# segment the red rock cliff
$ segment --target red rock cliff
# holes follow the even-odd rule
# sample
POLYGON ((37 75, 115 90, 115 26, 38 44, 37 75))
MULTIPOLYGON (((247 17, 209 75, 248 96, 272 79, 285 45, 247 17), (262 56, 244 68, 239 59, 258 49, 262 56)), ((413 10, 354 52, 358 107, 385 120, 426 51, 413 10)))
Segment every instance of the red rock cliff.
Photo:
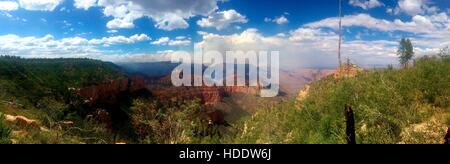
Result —
POLYGON ((259 93, 258 87, 210 87, 206 86, 196 87, 174 87, 171 82, 170 77, 171 76, 167 76, 162 78, 157 81, 153 81, 153 84, 149 84, 153 95, 162 100, 169 100, 173 99, 178 100, 192 100, 195 98, 200 99, 202 104, 207 105, 214 105, 220 102, 225 97, 231 94, 240 93, 255 95, 259 93))
POLYGON ((136 77, 127 78, 123 78, 115 80, 111 80, 100 84, 83 88, 78 91, 78 95, 85 100, 88 104, 92 105, 99 104, 114 104, 118 103, 119 96, 123 93, 132 93, 136 92, 140 90, 146 90, 146 84, 144 78, 136 76, 136 77))
POLYGON ((177 100, 191 100, 195 98, 200 99, 201 103, 205 105, 214 105, 220 102, 225 96, 236 93, 240 93, 256 95, 258 93, 258 89, 255 87, 212 87, 202 86, 200 87, 173 87, 155 90, 153 91, 153 95, 163 100, 166 99, 171 99, 175 98, 177 100))

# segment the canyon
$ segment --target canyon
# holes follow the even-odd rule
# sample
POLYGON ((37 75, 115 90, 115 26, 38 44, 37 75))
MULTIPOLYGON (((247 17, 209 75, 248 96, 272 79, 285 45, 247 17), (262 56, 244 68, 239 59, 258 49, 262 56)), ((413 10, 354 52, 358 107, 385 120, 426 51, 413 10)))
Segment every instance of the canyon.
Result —
POLYGON ((280 70, 280 82, 281 92, 283 92, 289 97, 293 97, 297 96, 297 95, 304 86, 312 82, 317 81, 323 78, 333 75, 336 71, 335 69, 321 69, 305 68, 307 69, 302 69, 284 70, 280 70))
POLYGON ((138 76, 134 76, 129 78, 127 77, 114 80, 110 80, 99 84, 86 87, 78 90, 77 93, 83 99, 85 103, 91 106, 95 106, 103 104, 106 105, 114 105, 118 103, 123 96, 135 95, 133 97, 137 96, 141 93, 149 92, 146 87, 146 83, 144 78, 138 76))
MULTIPOLYGON (((85 87, 77 90, 77 94, 83 99, 85 103, 91 106, 114 105, 126 96, 136 97, 143 96, 150 96, 159 100, 167 100, 176 101, 191 100, 196 98, 200 100, 202 105, 213 106, 221 102, 225 96, 227 97, 233 94, 244 94, 256 96, 259 94, 260 87, 233 86, 215 87, 202 86, 198 87, 175 87, 171 85, 170 77, 166 76, 161 78, 149 78, 142 76, 131 76, 103 82, 103 83, 85 87)), ((300 69, 292 71, 281 71, 280 76, 281 90, 288 95, 296 95, 300 90, 304 86, 309 83, 334 74, 336 70, 328 69, 300 69)))

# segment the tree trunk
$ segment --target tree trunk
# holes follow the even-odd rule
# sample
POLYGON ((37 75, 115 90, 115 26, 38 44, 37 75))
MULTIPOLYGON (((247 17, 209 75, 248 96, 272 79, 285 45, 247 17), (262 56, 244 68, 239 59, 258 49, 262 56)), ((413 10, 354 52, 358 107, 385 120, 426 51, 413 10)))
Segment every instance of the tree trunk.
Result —
POLYGON ((346 123, 346 136, 347 144, 356 144, 356 139, 355 124, 354 113, 350 106, 349 105, 345 105, 345 109, 346 123))

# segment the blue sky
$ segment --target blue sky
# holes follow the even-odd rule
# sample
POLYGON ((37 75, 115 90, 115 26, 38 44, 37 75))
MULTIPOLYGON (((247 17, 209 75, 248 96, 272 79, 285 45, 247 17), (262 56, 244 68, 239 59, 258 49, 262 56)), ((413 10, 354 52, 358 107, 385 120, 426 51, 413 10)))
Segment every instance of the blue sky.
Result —
MULTIPOLYGON (((232 50, 280 50, 283 64, 288 67, 323 67, 334 66, 337 46, 337 30, 338 0, 184 0, 0 0, 0 53, 28 57, 86 57, 112 61, 161 61, 168 60, 168 55, 177 50, 191 51, 194 44, 200 44, 208 49, 221 51, 232 50)), ((397 60, 395 56, 396 42, 403 37, 410 37, 416 46, 416 56, 433 54, 440 49, 450 45, 450 0, 343 0, 344 48, 344 56, 361 65, 370 66, 396 64, 397 60)))

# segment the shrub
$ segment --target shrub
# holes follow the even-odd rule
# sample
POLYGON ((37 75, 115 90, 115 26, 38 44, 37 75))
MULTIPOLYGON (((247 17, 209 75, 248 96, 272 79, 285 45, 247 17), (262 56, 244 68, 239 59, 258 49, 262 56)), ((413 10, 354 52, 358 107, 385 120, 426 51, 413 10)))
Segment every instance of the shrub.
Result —
POLYGON ((11 142, 10 138, 11 130, 6 124, 6 123, 3 117, 3 114, 0 113, 0 144, 10 144, 11 142))
POLYGON ((175 143, 189 143, 193 142, 196 135, 196 130, 201 129, 202 125, 198 117, 203 110, 199 100, 189 101, 182 101, 163 103, 152 100, 144 100, 135 100, 131 109, 130 118, 131 116, 131 123, 141 143, 151 144, 158 143, 164 143, 168 144, 175 143))
MULTIPOLYGON (((385 144, 404 143, 402 133, 414 125, 430 121, 432 118, 449 112, 450 82, 450 61, 435 57, 426 57, 415 61, 414 67, 410 68, 397 70, 391 69, 366 71, 353 78, 335 79, 330 77, 313 83, 307 98, 293 105, 294 103, 286 103, 274 108, 266 109, 260 109, 253 117, 246 119, 236 126, 239 130, 234 139, 228 142, 244 143, 345 143, 345 132, 344 105, 349 104, 355 112, 357 143, 374 144, 385 144)), ((413 139, 421 141, 420 136, 412 135, 413 139)), ((439 142, 430 140, 430 143, 439 142)))

